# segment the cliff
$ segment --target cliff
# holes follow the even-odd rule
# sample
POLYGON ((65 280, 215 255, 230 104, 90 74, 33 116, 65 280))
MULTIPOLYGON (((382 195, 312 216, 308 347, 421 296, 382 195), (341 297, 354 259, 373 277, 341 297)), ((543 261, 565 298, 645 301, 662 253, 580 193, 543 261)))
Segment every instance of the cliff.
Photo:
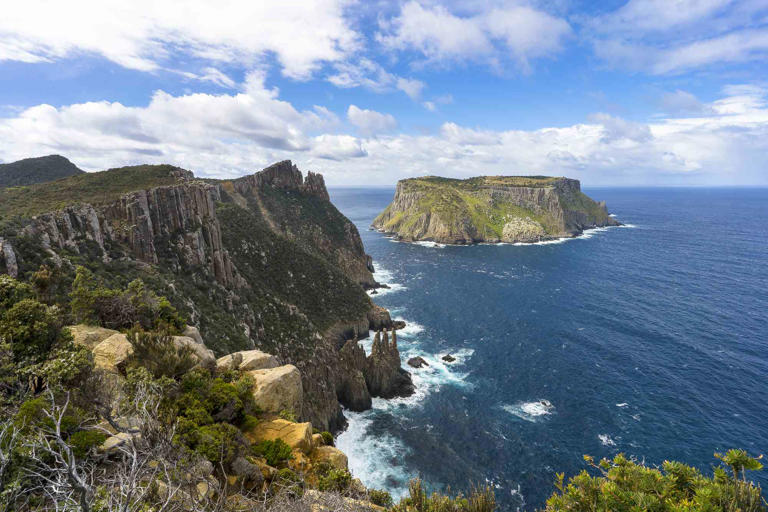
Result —
MULTIPOLYGON (((304 389, 302 417, 322 429, 336 429, 343 425, 340 404, 370 404, 370 394, 355 358, 344 357, 342 350, 346 342, 368 336, 369 329, 393 328, 388 312, 374 305, 363 289, 375 286, 370 257, 365 254, 357 228, 331 204, 322 176, 310 172, 306 177, 288 160, 235 180, 199 180, 189 171, 170 166, 137 166, 75 176, 52 183, 0 190, 0 271, 28 280, 42 263, 56 269, 64 281, 72 280, 74 265, 86 265, 107 284, 122 285, 138 277, 173 303, 201 333, 218 354, 258 348, 275 355, 282 364, 293 364, 300 370, 304 389)), ((380 369, 383 374, 398 371, 389 365, 380 369)))
POLYGON ((373 221, 373 227, 407 241, 426 240, 450 244, 464 244, 482 242, 526 243, 577 235, 588 228, 621 224, 608 214, 605 204, 596 202, 581 192, 579 181, 574 179, 536 176, 530 177, 509 177, 498 176, 472 178, 465 180, 431 177, 399 180, 393 202, 373 221))

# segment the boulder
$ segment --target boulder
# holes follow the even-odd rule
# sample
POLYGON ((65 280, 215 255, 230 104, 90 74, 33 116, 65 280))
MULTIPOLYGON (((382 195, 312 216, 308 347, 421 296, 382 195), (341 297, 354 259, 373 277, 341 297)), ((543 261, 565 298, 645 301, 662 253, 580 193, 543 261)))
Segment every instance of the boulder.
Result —
POLYGON ((172 339, 176 347, 180 348, 185 346, 190 348, 194 357, 196 358, 201 366, 206 368, 213 369, 216 363, 215 357, 213 351, 209 349, 204 345, 196 342, 194 338, 185 336, 173 336, 172 339))
POLYGON ((342 451, 337 448, 330 446, 320 446, 313 451, 312 456, 312 461, 316 464, 326 463, 337 469, 341 469, 348 470, 348 458, 342 451))
POLYGON ((257 350, 248 350, 229 354, 218 359, 216 362, 217 371, 237 370, 248 371, 275 368, 279 366, 279 363, 273 355, 257 350))
POLYGON ((252 428, 244 433, 245 437, 254 445, 266 440, 270 440, 281 439, 293 449, 297 449, 306 454, 310 453, 312 449, 312 426, 310 422, 302 423, 296 423, 281 419, 276 419, 269 421, 262 421, 252 428))
POLYGON ((99 342, 92 350, 95 367, 100 368, 112 373, 120 373, 128 359, 133 353, 133 347, 124 334, 120 333, 116 333, 99 342))
POLYGON ((262 411, 272 413, 279 413, 286 410, 300 418, 302 410, 303 390, 299 369, 292 365, 285 365, 280 367, 265 369, 253 370, 246 373, 254 379, 253 394, 256 404, 262 411))
POLYGON ((231 463, 231 477, 235 477, 234 481, 229 481, 230 485, 239 491, 244 490, 249 491, 254 490, 259 491, 264 481, 264 477, 259 466, 249 461, 243 457, 238 457, 231 463))
POLYGON ((414 368, 421 368, 425 366, 429 366, 429 365, 425 359, 420 356, 416 356, 418 357, 413 357, 409 359, 408 358, 407 364, 410 366, 414 368))
POLYGON ((313 434, 312 437, 312 446, 315 448, 322 446, 325 444, 323 437, 321 434, 313 434))
POLYGON ((187 325, 183 331, 181 336, 192 338, 195 342, 199 344, 204 345, 203 339, 199 331, 196 327, 187 325))
POLYGON ((128 442, 135 436, 139 436, 139 434, 133 434, 121 432, 106 439, 99 447, 99 451, 108 454, 112 453, 117 451, 119 447, 128 442))
POLYGON ((109 337, 115 334, 118 334, 118 331, 97 326, 78 324, 79 325, 67 326, 67 328, 73 336, 73 342, 78 345, 84 346, 91 350, 99 343, 109 337))
POLYGON ((450 354, 447 354, 442 357, 443 362, 444 361, 450 363, 454 362, 456 359, 455 357, 450 354))

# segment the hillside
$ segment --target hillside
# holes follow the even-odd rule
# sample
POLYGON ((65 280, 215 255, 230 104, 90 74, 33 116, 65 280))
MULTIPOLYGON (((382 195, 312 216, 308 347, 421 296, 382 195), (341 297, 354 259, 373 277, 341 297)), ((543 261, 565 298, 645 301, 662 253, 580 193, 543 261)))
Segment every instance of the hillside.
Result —
POLYGON ((85 173, 62 155, 50 155, 42 157, 29 158, 10 163, 0 164, 0 188, 24 186, 57 180, 62 178, 85 173))
MULTIPOLYGON (((55 270, 61 291, 72 285, 75 265, 83 265, 108 286, 121 287, 140 277, 151 289, 164 296, 197 328, 217 355, 256 347, 274 354, 281 362, 294 364, 300 369, 304 386, 304 418, 323 429, 336 429, 343 425, 340 404, 356 410, 369 407, 371 397, 409 392, 410 379, 403 384, 398 358, 380 358, 372 362, 358 356, 356 342, 347 348, 344 341, 367 336, 369 329, 393 328, 388 312, 374 305, 364 290, 376 286, 370 259, 365 253, 356 227, 331 204, 321 175, 310 173, 305 177, 289 160, 236 180, 196 180, 191 172, 167 165, 129 167, 69 177, 57 182, 0 190, 0 271, 26 281, 43 265, 55 270), (386 390, 366 383, 381 381, 382 375, 392 377, 386 390)), ((66 295, 56 298, 65 312, 69 306, 66 295)))
POLYGON ((478 177, 462 180, 430 176, 402 180, 398 182, 393 202, 373 221, 373 227, 407 241, 427 240, 441 243, 460 244, 484 242, 527 243, 579 235, 584 229, 600 226, 620 225, 608 213, 604 203, 596 202, 581 192, 579 180, 560 177, 530 176, 494 176, 478 177))

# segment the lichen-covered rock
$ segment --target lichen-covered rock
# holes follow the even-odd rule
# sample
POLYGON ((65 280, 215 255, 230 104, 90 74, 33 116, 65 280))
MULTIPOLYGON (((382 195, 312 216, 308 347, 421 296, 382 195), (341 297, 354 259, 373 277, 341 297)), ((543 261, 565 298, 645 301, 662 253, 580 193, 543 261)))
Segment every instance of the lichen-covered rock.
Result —
POLYGON ((290 446, 291 448, 301 450, 304 454, 309 454, 312 449, 312 424, 308 422, 304 423, 297 423, 282 419, 276 419, 268 421, 261 421, 254 427, 244 433, 246 437, 252 444, 256 444, 262 441, 280 439, 290 446))
POLYGON ((95 367, 105 370, 112 373, 121 373, 128 359, 133 353, 133 347, 124 334, 120 333, 116 333, 99 342, 92 350, 95 367))
POLYGON ((187 325, 183 331, 182 335, 193 339, 198 344, 204 345, 203 339, 197 327, 187 325))
POLYGON ((320 446, 312 452, 311 456, 313 463, 317 464, 326 463, 337 469, 341 469, 348 470, 348 458, 340 449, 330 446, 320 446))
POLYGON ((216 360, 213 351, 209 349, 204 345, 197 342, 192 337, 182 336, 173 336, 172 339, 173 343, 179 348, 184 347, 191 349, 192 354, 197 360, 200 365, 205 368, 212 369, 216 366, 216 360))
POLYGON ((292 413, 300 418, 302 412, 303 390, 301 376, 298 369, 292 365, 285 365, 280 367, 256 370, 246 372, 254 379, 253 394, 256 405, 264 412, 277 413, 284 411, 292 413))
POLYGON ((130 442, 135 436, 139 436, 139 434, 135 434, 129 433, 121 432, 107 438, 99 447, 99 451, 105 453, 109 454, 118 451, 118 449, 126 443, 130 442))
POLYGON ((226 355, 218 359, 216 362, 217 371, 221 372, 228 370, 248 371, 275 368, 279 366, 279 362, 273 355, 257 350, 251 350, 247 351, 242 351, 226 355))
POLYGON ((82 345, 91 350, 99 343, 109 337, 115 334, 118 334, 118 331, 97 326, 79 324, 77 325, 67 326, 67 328, 73 336, 73 342, 78 345, 82 345))

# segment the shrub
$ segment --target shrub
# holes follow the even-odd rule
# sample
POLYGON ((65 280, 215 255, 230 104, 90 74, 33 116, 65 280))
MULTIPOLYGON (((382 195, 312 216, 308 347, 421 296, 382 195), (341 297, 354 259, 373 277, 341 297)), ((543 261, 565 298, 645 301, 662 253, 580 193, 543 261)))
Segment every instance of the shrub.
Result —
POLYGON ((82 458, 86 456, 91 450, 93 448, 100 446, 108 437, 103 433, 91 430, 82 430, 71 435, 69 439, 69 444, 72 448, 75 456, 82 458))
POLYGON ((324 431, 320 433, 322 437, 324 444, 328 446, 334 446, 334 439, 333 435, 329 432, 328 431, 324 431))
POLYGON ((393 510, 400 512, 410 511, 423 512, 493 512, 496 508, 495 495, 491 486, 486 485, 481 487, 473 486, 468 498, 460 494, 452 498, 442 493, 434 492, 429 496, 422 479, 414 478, 409 483, 409 495, 401 500, 393 510))
POLYGON ((20 282, 6 274, 0 274, 0 314, 1 316, 3 311, 9 309, 18 302, 24 299, 31 298, 33 295, 32 289, 28 284, 20 282))
POLYGON ((234 426, 227 423, 218 423, 211 425, 207 425, 199 428, 195 445, 192 449, 211 462, 215 464, 221 463, 227 466, 236 458, 241 454, 245 443, 239 430, 234 426))
POLYGON ((620 454, 612 460, 603 459, 597 464, 592 457, 584 456, 591 467, 599 472, 600 476, 592 476, 585 470, 572 478, 566 483, 563 474, 559 474, 555 483, 556 491, 547 501, 546 511, 597 510, 609 510, 617 512, 641 510, 679 511, 729 511, 752 512, 764 511, 760 487, 745 480, 744 471, 750 469, 761 469, 761 464, 741 450, 732 450, 725 455, 717 454, 733 471, 732 477, 722 468, 716 468, 712 479, 702 475, 697 469, 678 462, 665 462, 660 469, 647 467, 620 454), (737 478, 741 472, 742 480, 737 478))
POLYGON ((147 332, 140 330, 132 330, 127 336, 133 347, 133 354, 129 357, 128 367, 145 367, 155 378, 166 377, 177 379, 184 375, 196 365, 197 361, 192 348, 186 345, 177 346, 173 341, 172 337, 166 333, 147 332))
POLYGON ((278 416, 282 419, 292 422, 296 422, 297 420, 295 413, 284 409, 279 412, 278 416))
POLYGON ((0 338, 4 338, 10 344, 14 360, 18 362, 23 360, 30 361, 43 361, 60 336, 61 326, 57 314, 56 308, 49 307, 33 299, 24 299, 14 304, 5 314, 0 321, 0 338))
POLYGON ((368 498, 370 502, 376 505, 386 508, 392 507, 393 503, 393 499, 389 492, 381 490, 371 489, 368 492, 368 498))
POLYGON ((273 466, 273 467, 293 458, 290 446, 281 439, 277 439, 273 440, 265 440, 252 447, 252 450, 255 455, 265 458, 268 465, 273 466))
POLYGON ((352 477, 349 471, 345 469, 330 468, 322 470, 318 480, 318 489, 321 491, 331 491, 342 492, 348 489, 352 481, 352 477))

